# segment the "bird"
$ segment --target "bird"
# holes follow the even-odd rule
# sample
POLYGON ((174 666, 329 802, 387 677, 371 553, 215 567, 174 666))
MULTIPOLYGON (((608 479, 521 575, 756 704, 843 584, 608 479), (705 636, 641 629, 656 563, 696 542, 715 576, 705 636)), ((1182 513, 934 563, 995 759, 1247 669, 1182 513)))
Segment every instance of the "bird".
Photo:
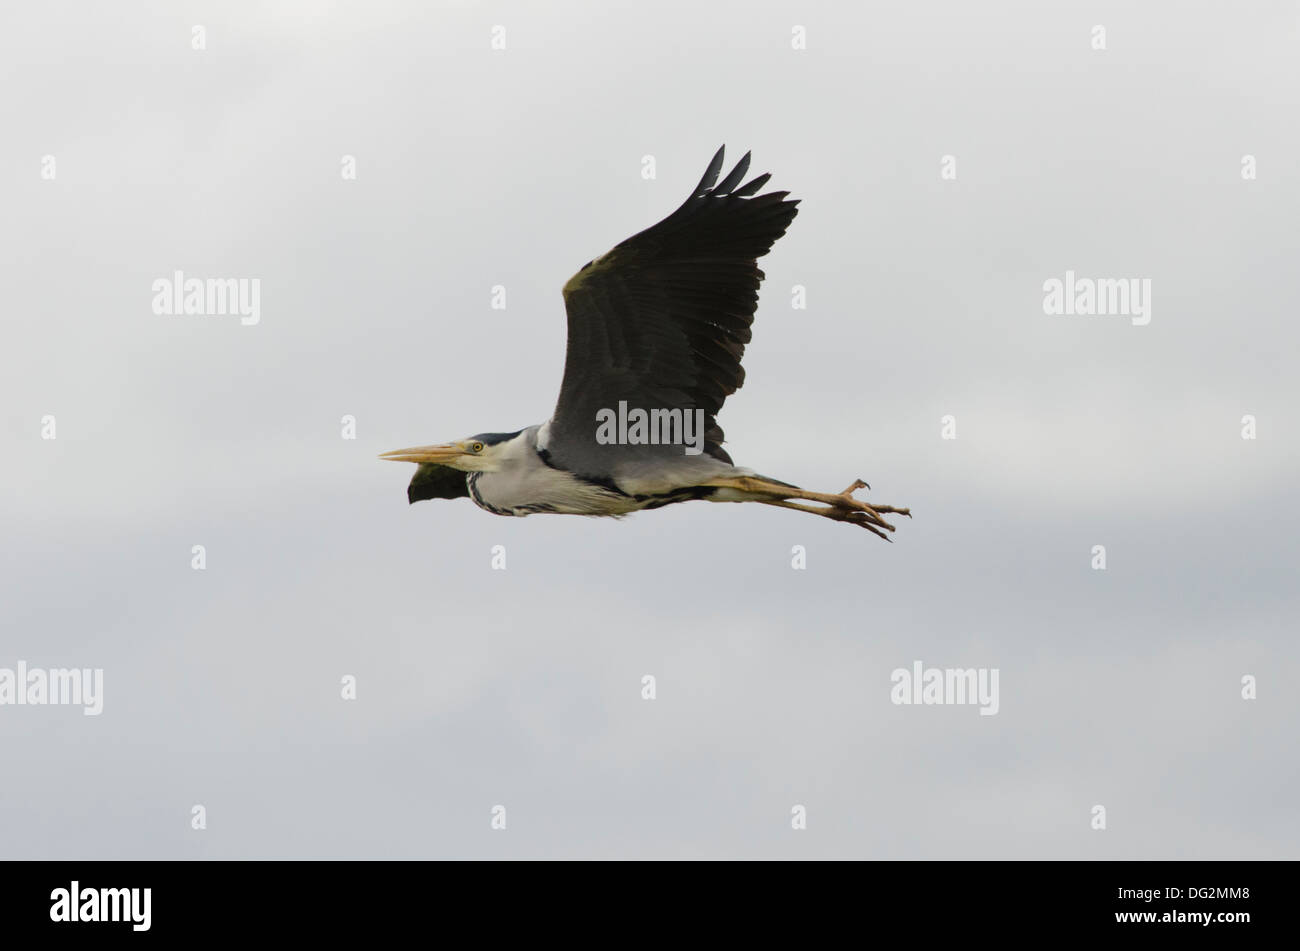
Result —
POLYGON ((725 401, 745 380, 742 358, 750 335, 764 273, 756 264, 784 234, 799 210, 787 191, 760 192, 772 176, 763 173, 742 185, 752 158, 748 152, 720 182, 726 146, 717 150, 696 188, 673 213, 582 266, 562 287, 567 320, 567 349, 558 399, 549 420, 516 431, 482 433, 453 442, 389 451, 380 459, 418 464, 407 490, 408 502, 468 498, 488 513, 516 517, 545 513, 614 517, 689 501, 756 502, 812 514, 863 528, 888 541, 895 530, 886 515, 911 516, 910 509, 864 502, 854 492, 871 486, 859 478, 838 494, 813 492, 733 464, 716 418, 725 401))

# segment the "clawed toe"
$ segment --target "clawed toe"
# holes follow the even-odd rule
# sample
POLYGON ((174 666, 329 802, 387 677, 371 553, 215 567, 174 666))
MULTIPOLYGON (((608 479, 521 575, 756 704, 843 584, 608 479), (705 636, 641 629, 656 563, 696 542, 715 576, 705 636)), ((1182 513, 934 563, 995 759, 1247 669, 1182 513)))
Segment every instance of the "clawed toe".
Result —
POLYGON ((829 515, 838 520, 850 521, 870 530, 881 537, 888 538, 881 531, 895 532, 895 527, 881 517, 885 514, 895 514, 911 517, 910 510, 890 505, 879 505, 862 501, 853 497, 853 493, 859 489, 871 487, 863 480, 857 479, 837 496, 825 496, 820 499, 829 506, 829 515))

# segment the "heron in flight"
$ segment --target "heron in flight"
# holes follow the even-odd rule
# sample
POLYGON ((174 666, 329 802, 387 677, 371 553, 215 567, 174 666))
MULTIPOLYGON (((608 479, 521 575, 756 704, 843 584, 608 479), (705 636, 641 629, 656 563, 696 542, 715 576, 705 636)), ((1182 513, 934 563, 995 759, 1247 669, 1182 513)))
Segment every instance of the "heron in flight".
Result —
POLYGON ((719 149, 690 197, 668 217, 583 266, 563 287, 568 329, 566 361, 557 404, 550 420, 512 433, 481 433, 459 441, 385 452, 380 458, 419 464, 408 488, 408 502, 468 497, 481 508, 504 517, 549 513, 615 517, 684 501, 755 502, 792 509, 859 526, 883 538, 895 530, 884 515, 910 515, 908 509, 868 503, 853 497, 866 483, 857 479, 839 494, 812 492, 734 465, 715 419, 726 398, 744 383, 742 362, 764 274, 756 265, 795 218, 798 203, 783 190, 758 194, 771 176, 763 173, 741 186, 751 161, 749 153, 719 182, 725 149, 719 149))

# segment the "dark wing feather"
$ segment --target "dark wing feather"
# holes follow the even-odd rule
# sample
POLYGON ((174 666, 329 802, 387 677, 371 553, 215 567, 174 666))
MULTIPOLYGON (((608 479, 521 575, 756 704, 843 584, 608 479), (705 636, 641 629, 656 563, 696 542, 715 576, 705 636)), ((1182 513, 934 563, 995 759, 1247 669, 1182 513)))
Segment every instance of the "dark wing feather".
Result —
POLYGON ((559 400, 548 428, 547 451, 558 465, 591 475, 612 472, 610 450, 618 451, 620 463, 632 456, 681 455, 681 446, 600 446, 595 441, 597 411, 627 403, 628 408, 704 410, 707 453, 728 463, 732 461, 720 446, 724 436, 715 419, 726 398, 744 383, 742 360, 764 275, 756 263, 784 233, 797 212, 797 200, 787 200, 788 191, 755 195, 771 176, 763 174, 737 189, 749 168, 749 154, 719 183, 724 151, 720 148, 692 195, 674 213, 583 267, 563 288, 569 327, 566 362, 559 400))

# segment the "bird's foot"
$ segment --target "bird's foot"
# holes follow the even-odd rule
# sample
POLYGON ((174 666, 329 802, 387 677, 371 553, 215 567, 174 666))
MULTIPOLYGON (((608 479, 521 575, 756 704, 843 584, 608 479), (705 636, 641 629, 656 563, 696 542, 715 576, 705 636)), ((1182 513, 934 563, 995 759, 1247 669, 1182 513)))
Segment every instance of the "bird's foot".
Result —
POLYGON ((831 505, 815 511, 824 516, 836 521, 841 521, 864 528, 887 541, 892 541, 884 532, 895 532, 895 526, 881 518, 877 510, 856 500, 852 500, 857 506, 861 504, 862 508, 853 508, 831 505))
POLYGON ((758 501, 762 503, 804 512, 860 526, 889 541, 885 532, 894 532, 896 528, 881 516, 888 514, 911 517, 909 509, 886 505, 869 504, 854 497, 854 492, 870 486, 859 478, 838 494, 812 492, 758 476, 721 477, 705 485, 733 490, 749 497, 734 501, 758 501))
POLYGON ((862 513, 876 521, 892 532, 894 528, 878 517, 882 514, 896 514, 911 517, 909 509, 880 504, 868 503, 855 498, 853 493, 862 488, 870 489, 869 484, 860 479, 856 480, 836 496, 820 496, 817 500, 836 508, 841 508, 856 512, 862 513))
POLYGON ((870 488, 863 480, 858 479, 839 494, 816 493, 800 490, 796 498, 818 503, 814 506, 788 500, 769 503, 783 507, 790 508, 859 526, 886 540, 891 540, 884 532, 895 532, 895 526, 884 519, 883 514, 895 514, 911 517, 909 509, 886 505, 869 504, 854 497, 853 493, 862 488, 870 488))

